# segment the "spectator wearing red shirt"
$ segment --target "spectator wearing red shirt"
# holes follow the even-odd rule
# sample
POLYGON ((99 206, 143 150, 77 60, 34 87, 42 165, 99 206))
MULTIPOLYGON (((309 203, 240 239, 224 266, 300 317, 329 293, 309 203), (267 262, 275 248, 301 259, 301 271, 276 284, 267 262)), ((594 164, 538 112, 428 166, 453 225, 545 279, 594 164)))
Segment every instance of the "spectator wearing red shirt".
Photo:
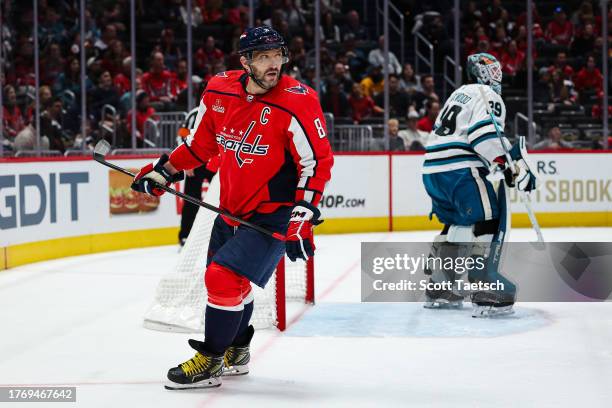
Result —
POLYGON ((489 41, 485 31, 484 27, 479 25, 479 23, 476 23, 477 27, 475 28, 475 32, 471 35, 466 37, 464 45, 466 51, 465 51, 468 55, 477 52, 477 47, 479 42, 483 40, 489 41))
POLYGON ((174 80, 174 75, 169 71, 164 69, 164 55, 160 52, 155 52, 152 57, 150 70, 143 75, 141 83, 142 88, 148 95, 153 106, 158 110, 171 110, 173 106, 174 95, 172 91, 174 80))
POLYGON ((173 92, 175 96, 178 96, 182 91, 188 87, 187 78, 187 62, 184 58, 178 61, 176 75, 174 81, 173 92))
POLYGON ((558 45, 569 46, 572 40, 574 29, 572 23, 567 20, 567 16, 562 7, 557 7, 554 12, 554 19, 548 25, 546 31, 546 39, 552 43, 558 45))
POLYGON ((490 52, 494 55, 501 56, 506 49, 508 45, 509 40, 506 31, 502 26, 496 28, 495 35, 494 39, 490 42, 490 52))
POLYGON ((574 72, 573 68, 567 63, 567 55, 565 51, 561 51, 557 53, 556 59, 554 64, 549 67, 549 71, 551 75, 556 71, 560 71, 563 75, 564 78, 569 79, 573 76, 574 72))
POLYGON ((544 31, 539 23, 534 23, 533 29, 532 32, 534 39, 537 43, 545 40, 545 35, 544 31))
POLYGON ((14 139, 19 132, 25 127, 25 122, 21 111, 16 102, 16 93, 14 87, 11 85, 6 85, 3 90, 4 94, 3 103, 4 101, 3 112, 3 131, 5 138, 14 139))
POLYGON ((509 44, 506 50, 502 53, 501 61, 503 73, 509 76, 513 77, 520 71, 524 69, 525 54, 518 50, 516 41, 512 40, 509 44))
MULTIPOLYGON (((598 14, 595 18, 595 31, 596 35, 600 35, 602 31, 602 16, 598 14)), ((608 28, 612 27, 612 8, 608 8, 608 28)))
POLYGON ((371 115, 375 112, 378 113, 382 113, 384 110, 376 106, 374 100, 370 97, 364 95, 361 85, 355 82, 352 87, 351 95, 349 96, 348 101, 351 107, 353 119, 355 123, 359 123, 363 119, 371 115))
POLYGON ((212 36, 208 36, 205 43, 204 47, 198 49, 194 55, 194 64, 196 68, 197 73, 201 76, 205 76, 207 74, 212 72, 212 68, 218 61, 223 61, 224 57, 224 53, 220 49, 215 47, 215 40, 212 36))
MULTIPOLYGON (((144 138, 144 122, 155 115, 155 109, 150 104, 150 99, 146 92, 142 91, 138 91, 136 98, 136 134, 138 145, 138 147, 142 147, 144 138)), ((132 129, 132 116, 133 112, 131 109, 127 115, 127 127, 131 135, 132 129)))
POLYGON ((440 110, 440 103, 434 100, 429 100, 426 104, 426 115, 417 122, 417 129, 421 131, 428 132, 432 132, 434 124, 440 110))
POLYGON ((602 86, 603 77, 600 71, 596 66, 595 58, 592 56, 588 56, 587 62, 586 66, 581 69, 577 74, 574 80, 575 87, 578 91, 591 90, 598 92, 602 90, 602 86))
POLYGON ((201 10, 203 19, 204 25, 211 24, 219 23, 223 17, 223 2, 220 0, 206 0, 201 10))
POLYGON ((113 82, 118 93, 122 95, 127 92, 131 92, 131 57, 127 57, 123 59, 122 66, 122 72, 118 73, 113 79, 113 82))
MULTIPOLYGON (((525 56, 527 52, 527 30, 525 26, 518 26, 518 33, 515 38, 517 45, 518 50, 524 54, 525 56)), ((542 32, 541 28, 538 24, 534 24, 533 33, 534 42, 536 45, 540 42, 544 41, 542 32), (539 28, 539 34, 537 34, 536 27, 537 25, 539 28)), ((532 50, 534 61, 537 57, 537 51, 536 53, 537 46, 533 46, 532 50)))

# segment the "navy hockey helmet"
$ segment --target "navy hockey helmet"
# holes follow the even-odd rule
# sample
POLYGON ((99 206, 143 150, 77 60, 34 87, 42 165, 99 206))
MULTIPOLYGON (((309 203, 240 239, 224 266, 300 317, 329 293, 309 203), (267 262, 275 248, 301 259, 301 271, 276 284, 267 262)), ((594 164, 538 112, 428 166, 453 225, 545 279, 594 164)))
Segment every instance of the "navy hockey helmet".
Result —
POLYGON ((262 51, 276 49, 281 49, 283 56, 283 63, 288 62, 288 52, 285 41, 281 35, 275 30, 268 26, 264 25, 257 27, 249 28, 239 37, 239 54, 244 56, 248 59, 251 59, 253 51, 262 51))

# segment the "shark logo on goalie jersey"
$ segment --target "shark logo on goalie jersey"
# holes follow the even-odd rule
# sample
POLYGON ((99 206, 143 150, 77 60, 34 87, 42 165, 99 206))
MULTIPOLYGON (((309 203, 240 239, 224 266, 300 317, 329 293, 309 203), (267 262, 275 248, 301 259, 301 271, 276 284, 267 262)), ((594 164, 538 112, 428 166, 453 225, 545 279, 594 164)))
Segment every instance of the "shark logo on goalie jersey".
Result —
POLYGON ((235 129, 232 128, 228 134, 227 128, 223 126, 223 132, 217 134, 217 143, 221 145, 225 151, 229 150, 235 152, 235 158, 239 167, 242 168, 244 164, 249 164, 253 162, 253 159, 249 158, 243 158, 242 153, 253 155, 265 156, 268 153, 269 145, 260 145, 259 143, 263 135, 257 135, 253 143, 249 143, 247 140, 253 129, 257 121, 251 121, 246 131, 239 130, 237 137, 234 133, 235 129))

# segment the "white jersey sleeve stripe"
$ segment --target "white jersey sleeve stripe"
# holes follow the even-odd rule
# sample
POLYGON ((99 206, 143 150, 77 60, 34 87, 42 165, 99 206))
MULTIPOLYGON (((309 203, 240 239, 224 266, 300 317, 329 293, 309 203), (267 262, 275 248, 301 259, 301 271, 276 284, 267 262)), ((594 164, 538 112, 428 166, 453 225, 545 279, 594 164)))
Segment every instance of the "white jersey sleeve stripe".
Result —
POLYGON ((298 184, 298 188, 306 188, 308 180, 308 178, 314 176, 314 170, 317 164, 313 150, 302 127, 294 116, 293 118, 292 116, 288 131, 292 133, 293 136, 292 140, 296 150, 300 158, 299 164, 300 162, 301 170, 300 179, 298 184))
MULTIPOLYGON (((186 138, 185 143, 189 146, 191 146, 192 141, 205 113, 207 112, 207 108, 204 102, 204 97, 202 97, 195 119, 192 123, 192 127, 189 127, 190 131, 190 135, 186 138)), ((192 114, 190 111, 190 116, 192 114)))

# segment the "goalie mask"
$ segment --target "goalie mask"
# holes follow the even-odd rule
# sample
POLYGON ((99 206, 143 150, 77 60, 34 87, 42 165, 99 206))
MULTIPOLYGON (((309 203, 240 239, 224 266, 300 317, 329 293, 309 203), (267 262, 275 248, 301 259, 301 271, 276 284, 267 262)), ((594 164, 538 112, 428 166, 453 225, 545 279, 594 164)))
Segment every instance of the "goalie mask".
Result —
POLYGON ((502 80, 502 74, 501 65, 497 59, 493 55, 486 53, 479 53, 468 56, 467 65, 468 76, 480 84, 489 85, 497 94, 501 95, 502 88, 501 84, 502 80))

